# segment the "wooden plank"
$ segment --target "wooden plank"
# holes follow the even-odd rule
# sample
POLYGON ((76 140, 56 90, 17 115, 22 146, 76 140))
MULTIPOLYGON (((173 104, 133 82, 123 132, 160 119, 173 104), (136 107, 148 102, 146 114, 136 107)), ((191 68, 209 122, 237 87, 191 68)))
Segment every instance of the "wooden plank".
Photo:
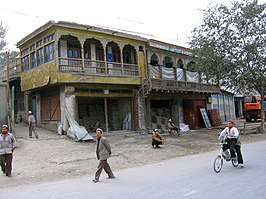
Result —
POLYGON ((211 124, 208 116, 205 108, 200 108, 200 111, 206 127, 207 128, 211 127, 211 124))

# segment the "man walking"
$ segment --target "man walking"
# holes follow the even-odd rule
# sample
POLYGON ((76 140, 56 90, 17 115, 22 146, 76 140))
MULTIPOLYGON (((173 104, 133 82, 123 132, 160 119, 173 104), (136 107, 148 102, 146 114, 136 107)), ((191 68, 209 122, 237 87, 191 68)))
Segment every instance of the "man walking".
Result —
POLYGON ((111 149, 110 145, 108 141, 105 137, 102 136, 103 131, 99 128, 97 128, 96 131, 96 151, 97 159, 100 160, 98 166, 97 170, 95 174, 95 178, 93 180, 94 183, 96 183, 100 180, 99 179, 103 168, 108 175, 108 179, 112 179, 115 178, 115 177, 107 161, 111 154, 111 149))
POLYGON ((11 176, 12 166, 13 152, 16 146, 16 140, 13 134, 8 132, 8 127, 7 125, 3 125, 2 128, 2 133, 0 133, 0 163, 3 174, 4 174, 9 177, 13 177, 11 176))
POLYGON ((32 138, 32 132, 35 134, 36 138, 37 139, 38 139, 38 135, 36 131, 36 121, 34 116, 30 110, 28 113, 28 120, 29 134, 29 138, 32 138))

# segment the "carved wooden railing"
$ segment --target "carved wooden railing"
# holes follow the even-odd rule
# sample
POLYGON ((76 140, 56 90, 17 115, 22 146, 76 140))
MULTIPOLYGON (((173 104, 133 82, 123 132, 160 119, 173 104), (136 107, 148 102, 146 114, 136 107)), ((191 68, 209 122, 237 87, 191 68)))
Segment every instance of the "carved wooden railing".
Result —
MULTIPOLYGON (((9 62, 9 78, 10 80, 15 79, 20 77, 20 59, 18 58, 16 59, 14 59, 9 62)), ((8 81, 7 80, 7 65, 4 65, 0 70, 0 82, 8 81)))
POLYGON ((182 91, 201 92, 207 92, 211 93, 215 92, 219 92, 219 86, 210 84, 206 84, 193 82, 189 82, 173 80, 161 79, 151 79, 151 88, 155 90, 175 91, 182 91))
POLYGON ((91 74, 98 74, 112 76, 139 76, 139 65, 135 64, 131 64, 112 62, 106 62, 98 60, 93 60, 85 59, 84 62, 84 68, 83 66, 82 59, 72 58, 58 58, 58 72, 74 73, 91 74))

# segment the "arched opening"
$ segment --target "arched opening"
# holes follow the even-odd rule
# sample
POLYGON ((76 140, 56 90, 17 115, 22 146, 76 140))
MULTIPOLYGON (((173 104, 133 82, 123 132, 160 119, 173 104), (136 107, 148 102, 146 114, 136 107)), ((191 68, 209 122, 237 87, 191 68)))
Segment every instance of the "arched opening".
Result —
POLYGON ((179 59, 177 63, 177 68, 179 68, 184 69, 184 64, 182 60, 183 59, 179 59))
POLYGON ((84 44, 84 57, 85 59, 94 60, 104 61, 104 50, 102 45, 100 41, 96 39, 92 38, 88 39, 87 38, 84 44))
POLYGON ((155 53, 151 56, 150 63, 152 66, 158 66, 159 65, 158 61, 159 63, 158 58, 158 57, 155 53))
POLYGON ((173 68, 173 63, 171 57, 167 56, 164 58, 164 59, 163 63, 164 67, 169 68, 173 68))
POLYGON ((108 44, 106 46, 106 51, 108 74, 117 75, 121 75, 122 73, 121 55, 121 52, 119 47, 118 44, 112 41, 113 42, 108 42, 108 44))
POLYGON ((196 63, 194 61, 190 61, 187 65, 187 70, 191 72, 195 72, 195 67, 196 63))
POLYGON ((135 64, 137 63, 136 56, 136 52, 135 48, 131 45, 127 44, 129 45, 125 45, 123 49, 123 63, 130 64, 135 64))
POLYGON ((173 68, 173 65, 172 58, 168 56, 166 56, 163 61, 163 67, 161 67, 162 75, 160 76, 164 79, 173 79, 174 81, 175 77, 175 72, 173 68))
POLYGON ((84 61, 85 71, 91 73, 105 73, 104 58, 104 49, 100 40, 99 40, 93 38, 89 38, 91 39, 86 39, 86 41, 84 43, 84 61))
POLYGON ((78 38, 71 35, 62 35, 59 41, 59 57, 72 58, 81 58, 81 46, 79 41, 78 38))
POLYGON ((155 53, 151 56, 150 60, 149 71, 149 75, 153 78, 160 78, 161 76, 161 71, 159 65, 159 61, 158 57, 155 53))
POLYGON ((60 39, 59 40, 58 50, 59 60, 59 66, 58 70, 64 72, 81 72, 82 70, 81 48, 81 46, 80 42, 77 37, 70 35, 62 35, 60 39))
POLYGON ((138 76, 139 74, 139 67, 137 63, 137 56, 135 48, 131 45, 127 44, 129 45, 125 45, 123 49, 123 63, 124 75, 131 76, 138 76))
POLYGON ((121 63, 121 54, 120 49, 117 43, 113 42, 109 42, 106 47, 107 59, 108 62, 114 62, 121 63))

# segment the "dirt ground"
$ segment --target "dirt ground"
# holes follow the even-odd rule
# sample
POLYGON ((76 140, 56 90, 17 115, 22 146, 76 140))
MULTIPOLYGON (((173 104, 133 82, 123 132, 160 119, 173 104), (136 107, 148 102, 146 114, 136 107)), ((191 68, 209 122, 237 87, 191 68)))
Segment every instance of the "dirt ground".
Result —
MULTIPOLYGON (((19 148, 14 153, 12 179, 0 174, 0 188, 39 183, 56 181, 60 180, 77 178, 87 176, 90 181, 95 172, 98 162, 95 155, 95 142, 75 142, 63 135, 43 129, 37 128, 38 133, 40 138, 38 140, 34 138, 28 138, 28 130, 26 124, 16 124, 16 135, 19 148)), ((175 137, 165 136, 165 144, 159 149, 153 149, 151 145, 151 134, 141 135, 136 132, 123 131, 107 133, 103 135, 108 138, 112 148, 112 157, 108 160, 115 175, 116 170, 154 163, 173 158, 215 150, 219 151, 219 145, 217 139, 217 134, 222 128, 217 128, 196 130, 192 130, 186 133, 182 133, 180 137, 174 136, 175 137)), ((264 140, 266 140, 266 134, 249 134, 241 136, 242 144, 264 140)), ((103 172, 101 178, 106 178, 105 172, 103 172)))

